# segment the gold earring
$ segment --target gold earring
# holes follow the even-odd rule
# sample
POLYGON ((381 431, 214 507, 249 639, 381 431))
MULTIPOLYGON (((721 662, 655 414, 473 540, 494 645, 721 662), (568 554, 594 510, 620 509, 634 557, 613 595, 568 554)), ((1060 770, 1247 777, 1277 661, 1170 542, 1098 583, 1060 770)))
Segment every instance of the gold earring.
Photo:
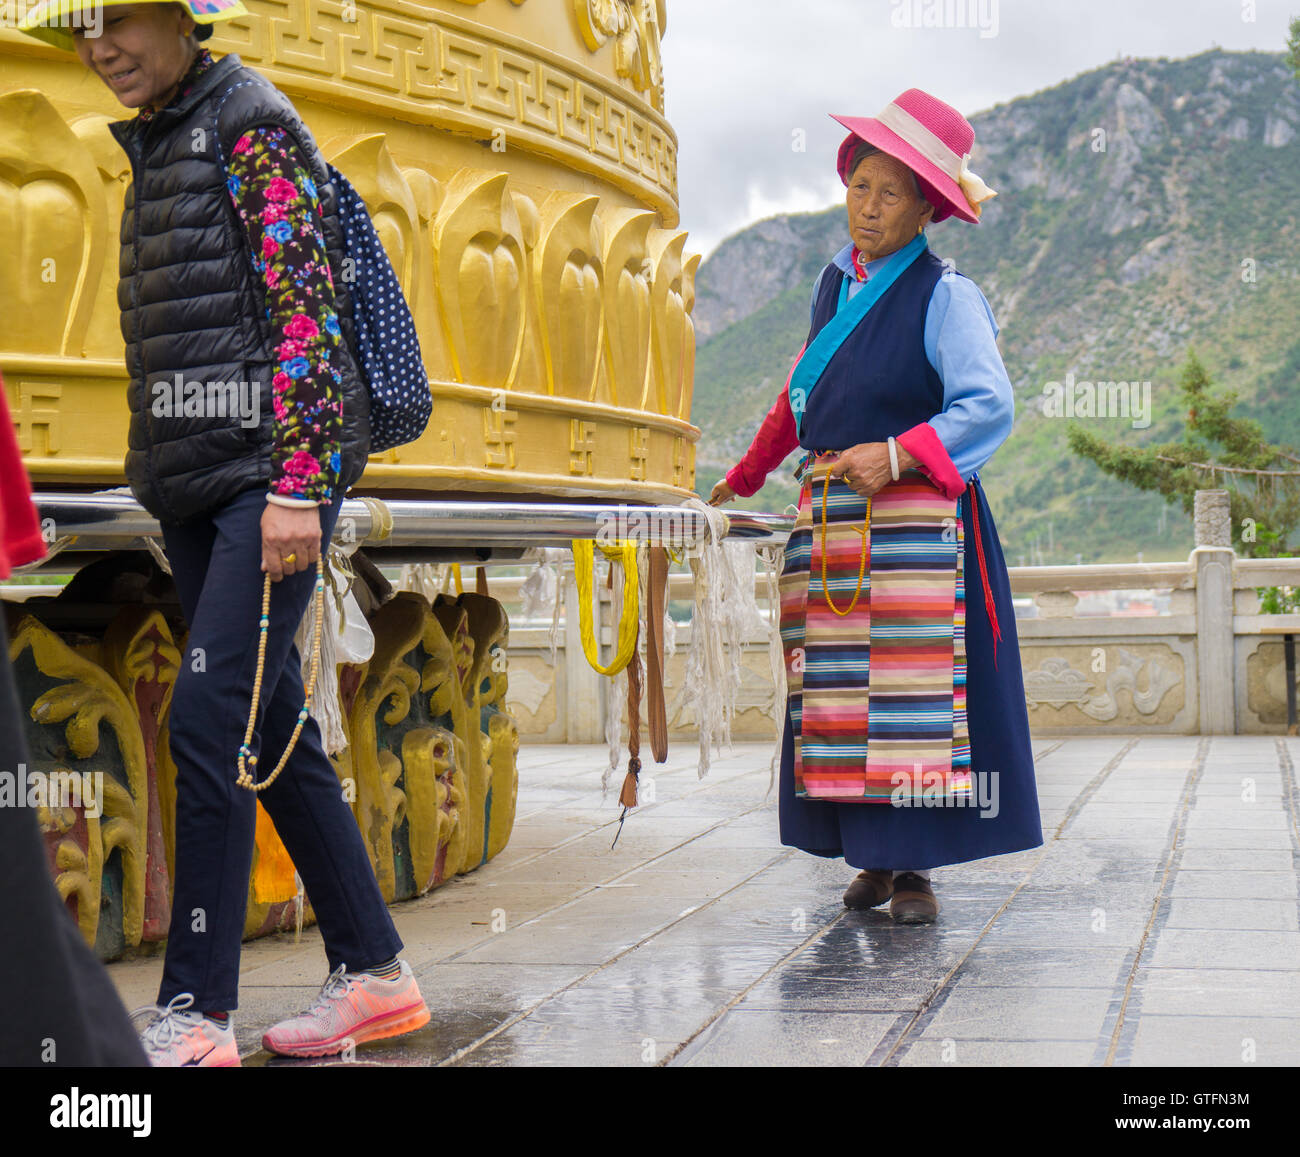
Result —
POLYGON ((918 235, 920 235, 923 231, 923 226, 919 225, 918 228, 918 235))

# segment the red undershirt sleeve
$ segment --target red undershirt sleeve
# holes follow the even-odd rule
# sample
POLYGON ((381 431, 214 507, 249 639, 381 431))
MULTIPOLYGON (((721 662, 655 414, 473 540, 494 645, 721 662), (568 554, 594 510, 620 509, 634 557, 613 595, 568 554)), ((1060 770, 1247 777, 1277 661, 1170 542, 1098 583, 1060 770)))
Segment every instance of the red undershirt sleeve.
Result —
POLYGON ((921 423, 896 437, 897 443, 916 459, 918 467, 950 499, 957 499, 965 489, 965 484, 935 431, 928 423, 921 423))

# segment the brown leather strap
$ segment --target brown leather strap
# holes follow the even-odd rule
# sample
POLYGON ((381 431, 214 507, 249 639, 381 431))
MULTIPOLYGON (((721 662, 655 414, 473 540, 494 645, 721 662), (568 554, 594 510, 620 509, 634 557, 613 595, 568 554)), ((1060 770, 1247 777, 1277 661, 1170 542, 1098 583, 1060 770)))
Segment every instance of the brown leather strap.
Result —
POLYGON ((647 668, 646 673, 647 695, 647 724, 655 763, 664 763, 668 756, 668 740, 663 668, 664 662, 664 617, 666 605, 669 570, 667 551, 664 547, 650 546, 648 551, 647 598, 646 620, 647 624, 647 668))

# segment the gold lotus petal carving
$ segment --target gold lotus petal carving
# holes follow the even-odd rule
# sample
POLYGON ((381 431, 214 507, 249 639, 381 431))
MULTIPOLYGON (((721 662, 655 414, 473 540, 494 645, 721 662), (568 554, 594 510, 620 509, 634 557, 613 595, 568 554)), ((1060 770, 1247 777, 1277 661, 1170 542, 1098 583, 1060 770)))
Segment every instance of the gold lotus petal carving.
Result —
POLYGON ((596 215, 600 198, 565 192, 552 193, 542 205, 542 235, 534 260, 532 281, 538 312, 544 319, 541 336, 547 394, 592 400, 596 393, 605 311, 602 291, 603 271, 599 220, 596 215))
POLYGON ((100 170, 91 152, 42 92, 20 90, 0 95, 0 220, 5 222, 6 259, 0 272, 0 298, 7 306, 0 316, 0 350, 82 356, 96 291, 104 271, 108 238, 108 221, 100 170))
POLYGON ((332 142, 332 148, 325 150, 331 161, 345 175, 364 201, 413 314, 418 314, 420 306, 419 287, 415 272, 419 261, 420 217, 414 192, 387 147, 386 134, 378 133, 356 139, 350 143, 332 142))
POLYGON ((604 215, 605 232, 603 257, 605 274, 604 295, 606 316, 620 319, 616 332, 612 326, 605 328, 607 354, 611 383, 608 402, 629 409, 644 409, 650 355, 652 267, 649 256, 649 237, 656 215, 642 210, 620 208, 608 210, 604 215))

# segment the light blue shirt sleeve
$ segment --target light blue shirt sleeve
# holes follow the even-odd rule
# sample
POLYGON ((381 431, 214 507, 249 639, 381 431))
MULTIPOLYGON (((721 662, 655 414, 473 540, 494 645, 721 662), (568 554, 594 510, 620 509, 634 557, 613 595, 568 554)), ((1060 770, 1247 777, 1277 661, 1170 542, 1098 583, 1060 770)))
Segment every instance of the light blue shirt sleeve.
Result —
POLYGON ((1011 432, 1014 415, 1014 394, 996 344, 998 329, 991 309, 981 290, 970 279, 950 271, 937 282, 927 310, 924 334, 925 354, 944 386, 944 410, 928 420, 964 482, 968 480, 990 460, 1011 432))
MULTIPOLYGON (((964 482, 968 480, 990 460, 1011 432, 1014 414, 1013 391, 995 341, 999 330, 987 300, 973 281, 951 270, 938 280, 928 305, 923 337, 925 354, 944 386, 944 409, 928 420, 964 482)), ((851 274, 852 244, 838 252, 831 263, 851 274)), ((867 264, 868 281, 888 258, 882 258, 867 264)), ((814 287, 809 319, 814 309, 824 270, 814 287)), ((849 289, 849 299, 865 284, 852 280, 849 289)))

